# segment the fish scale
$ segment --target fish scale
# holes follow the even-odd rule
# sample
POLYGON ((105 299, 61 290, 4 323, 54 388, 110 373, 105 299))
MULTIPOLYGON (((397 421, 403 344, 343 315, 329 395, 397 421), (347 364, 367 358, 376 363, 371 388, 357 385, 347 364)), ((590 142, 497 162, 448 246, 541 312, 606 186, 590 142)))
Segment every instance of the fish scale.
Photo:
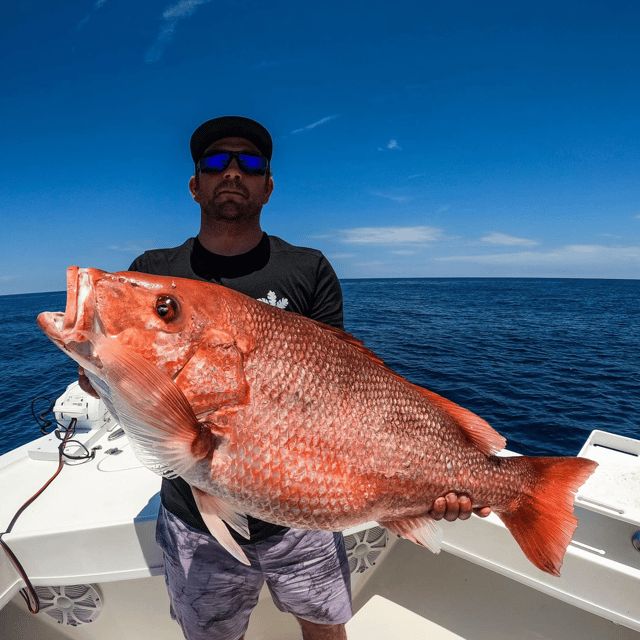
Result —
POLYGON ((142 462, 157 473, 182 476, 191 486, 200 512, 211 532, 239 561, 248 562, 242 550, 229 534, 224 522, 248 536, 246 514, 281 525, 309 529, 339 530, 375 519, 396 534, 438 552, 441 532, 428 513, 435 499, 451 491, 467 494, 475 507, 489 506, 503 521, 531 562, 547 573, 558 575, 566 549, 578 523, 573 513, 574 494, 595 468, 595 462, 576 458, 495 457, 506 441, 482 419, 457 405, 398 376, 352 336, 214 284, 126 272, 111 274, 94 269, 68 268, 67 313, 42 313, 37 321, 53 342, 100 380, 112 408, 142 462))

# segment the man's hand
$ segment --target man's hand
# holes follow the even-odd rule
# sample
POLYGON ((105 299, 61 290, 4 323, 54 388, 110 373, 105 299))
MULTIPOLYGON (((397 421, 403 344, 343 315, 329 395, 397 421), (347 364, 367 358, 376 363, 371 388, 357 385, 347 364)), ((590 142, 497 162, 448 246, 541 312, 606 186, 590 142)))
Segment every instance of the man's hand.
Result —
POLYGON ((78 371, 78 380, 80 388, 87 393, 95 398, 99 398, 99 396, 92 386, 88 378, 85 374, 83 368, 79 366, 78 371))
POLYGON ((491 507, 480 507, 472 510, 472 504, 470 498, 464 494, 459 496, 455 493, 451 492, 444 497, 437 498, 429 514, 436 521, 443 519, 451 522, 458 519, 463 520, 469 519, 473 511, 480 517, 487 517, 491 512, 491 507))

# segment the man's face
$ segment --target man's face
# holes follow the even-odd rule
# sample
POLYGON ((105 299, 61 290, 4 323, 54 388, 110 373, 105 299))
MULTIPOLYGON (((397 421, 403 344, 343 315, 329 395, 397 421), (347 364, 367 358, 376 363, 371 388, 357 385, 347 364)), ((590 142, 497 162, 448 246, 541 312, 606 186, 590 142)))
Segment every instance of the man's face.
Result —
MULTIPOLYGON (((219 173, 200 173, 197 181, 193 176, 188 185, 195 201, 200 204, 203 215, 212 221, 247 222, 259 219, 262 206, 268 202, 273 188, 273 181, 269 176, 251 175, 244 173, 237 163, 237 159, 233 158, 227 168, 219 173)), ((260 153, 254 144, 243 138, 225 138, 210 145, 207 150, 218 149, 233 151, 247 151, 260 153)))

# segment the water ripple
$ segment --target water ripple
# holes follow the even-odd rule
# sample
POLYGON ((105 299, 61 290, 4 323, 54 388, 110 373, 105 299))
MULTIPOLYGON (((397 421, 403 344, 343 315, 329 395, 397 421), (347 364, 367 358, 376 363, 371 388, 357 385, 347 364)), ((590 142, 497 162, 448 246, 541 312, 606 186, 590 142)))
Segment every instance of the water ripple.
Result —
MULTIPOLYGON (((604 429, 631 437, 640 437, 640 280, 443 279, 343 280, 346 327, 401 375, 450 399, 481 415, 508 439, 509 447, 519 452, 538 455, 575 455, 592 429, 604 429)), ((34 322, 39 311, 65 309, 65 292, 0 297, 2 353, 2 402, 0 406, 0 454, 39 435, 30 412, 31 399, 42 394, 53 399, 76 377, 76 365, 48 341, 34 322)))

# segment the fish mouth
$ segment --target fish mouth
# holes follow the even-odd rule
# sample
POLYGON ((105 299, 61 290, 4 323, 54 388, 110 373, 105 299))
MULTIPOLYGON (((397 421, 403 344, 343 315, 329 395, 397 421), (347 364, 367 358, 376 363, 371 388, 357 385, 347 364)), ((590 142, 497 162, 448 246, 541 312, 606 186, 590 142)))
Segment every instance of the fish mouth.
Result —
POLYGON ((100 332, 100 324, 94 309, 94 297, 93 292, 96 279, 101 272, 94 269, 80 269, 76 266, 72 266, 67 269, 67 295, 65 312, 42 312, 37 319, 38 324, 47 336, 61 349, 66 352, 75 360, 83 365, 95 364, 90 343, 91 336, 100 332))

